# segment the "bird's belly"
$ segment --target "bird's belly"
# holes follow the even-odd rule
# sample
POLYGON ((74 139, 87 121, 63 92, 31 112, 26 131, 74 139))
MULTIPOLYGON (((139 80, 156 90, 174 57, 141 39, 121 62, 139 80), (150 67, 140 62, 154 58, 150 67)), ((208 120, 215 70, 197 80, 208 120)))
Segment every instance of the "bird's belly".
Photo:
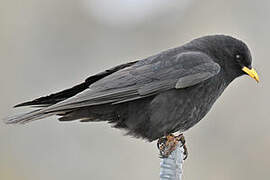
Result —
POLYGON ((121 105, 118 107, 120 108, 117 112, 121 120, 117 120, 117 127, 124 128, 129 130, 128 134, 134 135, 136 137, 141 137, 146 138, 151 141, 173 132, 180 131, 185 131, 193 126, 203 118, 211 108, 214 103, 226 87, 222 83, 213 85, 211 82, 204 82, 189 88, 181 89, 174 89, 161 93, 155 97, 151 97, 121 105))

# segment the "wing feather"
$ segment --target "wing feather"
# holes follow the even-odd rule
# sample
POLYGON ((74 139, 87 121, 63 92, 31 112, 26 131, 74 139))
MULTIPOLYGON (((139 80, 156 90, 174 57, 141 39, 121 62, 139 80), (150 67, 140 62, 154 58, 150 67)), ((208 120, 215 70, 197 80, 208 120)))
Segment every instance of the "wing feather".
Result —
POLYGON ((73 97, 49 107, 46 110, 47 112, 64 110, 67 109, 78 108, 86 106, 90 106, 110 103, 113 104, 117 104, 134 100, 154 95, 170 89, 176 88, 179 89, 189 87, 195 85, 212 77, 218 74, 220 70, 220 66, 211 59, 210 57, 203 53, 199 52, 186 52, 174 55, 166 58, 166 56, 155 57, 155 61, 146 59, 126 68, 113 73, 90 85, 90 88, 78 94, 73 97))
POLYGON ((15 105, 14 107, 28 106, 41 107, 46 107, 57 103, 67 99, 89 88, 90 85, 103 78, 120 70, 130 66, 136 63, 138 61, 134 61, 132 62, 131 62, 119 65, 112 68, 99 73, 94 75, 87 78, 84 82, 72 87, 73 88, 66 89, 62 91, 38 98, 31 101, 26 102, 15 105))

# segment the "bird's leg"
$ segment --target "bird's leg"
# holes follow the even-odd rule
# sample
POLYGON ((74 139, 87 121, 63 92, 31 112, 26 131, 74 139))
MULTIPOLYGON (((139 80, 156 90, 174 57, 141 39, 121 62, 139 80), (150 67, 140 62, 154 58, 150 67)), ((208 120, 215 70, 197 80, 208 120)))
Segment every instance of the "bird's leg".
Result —
POLYGON ((179 142, 180 141, 184 149, 184 156, 185 154, 184 161, 187 158, 188 154, 187 148, 185 144, 185 139, 183 134, 181 134, 177 136, 173 135, 174 134, 170 134, 166 136, 159 139, 157 143, 157 146, 160 152, 161 159, 162 158, 166 158, 175 150, 177 145, 179 142))

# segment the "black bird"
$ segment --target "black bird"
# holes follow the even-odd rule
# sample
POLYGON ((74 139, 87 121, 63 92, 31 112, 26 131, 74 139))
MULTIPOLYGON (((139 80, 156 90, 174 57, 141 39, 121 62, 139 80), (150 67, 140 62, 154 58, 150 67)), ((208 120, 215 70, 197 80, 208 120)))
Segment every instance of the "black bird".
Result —
POLYGON ((83 122, 106 121, 114 124, 114 127, 127 130, 127 134, 152 141, 178 131, 182 133, 190 128, 200 121, 207 113, 211 108, 214 103, 228 85, 237 77, 247 74, 253 78, 258 82, 259 78, 256 72, 251 66, 252 58, 249 49, 245 43, 232 37, 223 35, 214 35, 210 36, 205 36, 194 40, 179 47, 167 50, 156 55, 140 60, 117 66, 88 78, 82 83, 66 90, 14 106, 34 106, 39 108, 37 110, 24 114, 7 118, 6 123, 11 124, 18 123, 22 124, 54 115, 60 116, 59 121, 68 121, 79 120, 83 122))

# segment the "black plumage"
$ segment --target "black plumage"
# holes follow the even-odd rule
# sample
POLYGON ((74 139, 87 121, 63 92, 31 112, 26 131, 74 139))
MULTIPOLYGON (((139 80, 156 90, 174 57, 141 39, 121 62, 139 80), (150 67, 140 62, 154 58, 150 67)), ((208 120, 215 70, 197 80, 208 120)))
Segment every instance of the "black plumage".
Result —
POLYGON ((115 67, 88 78, 85 82, 66 90, 28 102, 20 104, 16 106, 37 106, 42 108, 25 114, 5 119, 7 123, 24 123, 54 115, 60 115, 59 121, 66 121, 79 120, 83 122, 94 121, 107 121, 114 124, 115 127, 126 129, 128 133, 136 137, 140 137, 152 141, 170 133, 178 131, 183 132, 190 128, 200 121, 207 113, 214 103, 224 90, 235 78, 245 74, 249 75, 258 81, 258 77, 255 70, 250 68, 252 59, 248 47, 241 41, 229 36, 219 35, 214 35, 196 39, 182 46, 162 52, 156 55, 137 61, 132 62, 115 67))

